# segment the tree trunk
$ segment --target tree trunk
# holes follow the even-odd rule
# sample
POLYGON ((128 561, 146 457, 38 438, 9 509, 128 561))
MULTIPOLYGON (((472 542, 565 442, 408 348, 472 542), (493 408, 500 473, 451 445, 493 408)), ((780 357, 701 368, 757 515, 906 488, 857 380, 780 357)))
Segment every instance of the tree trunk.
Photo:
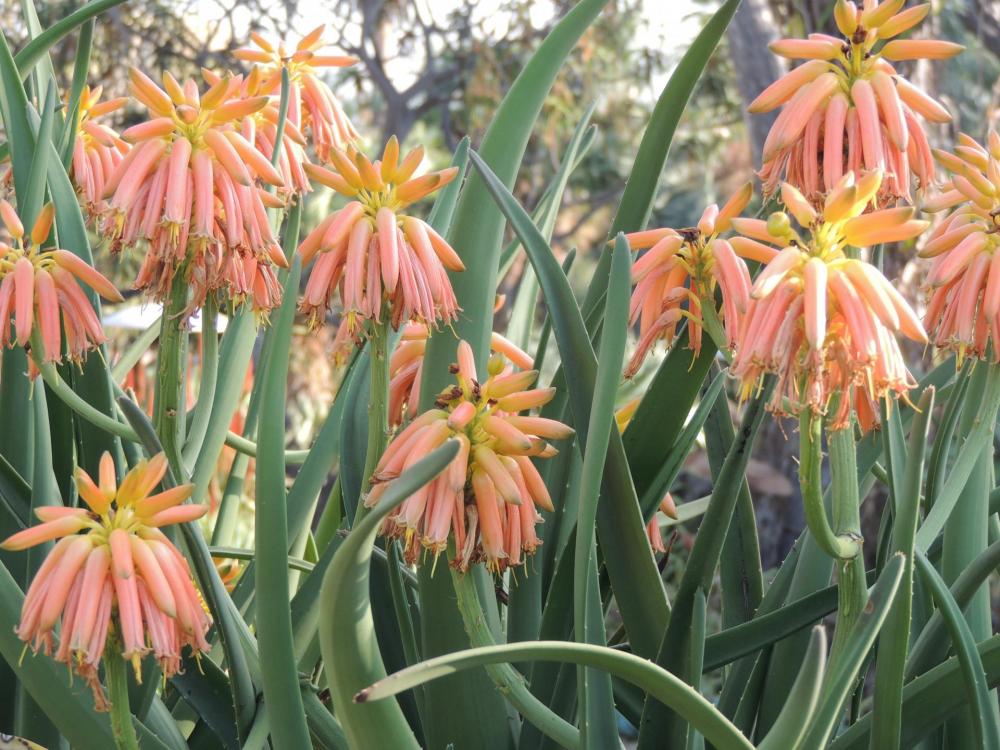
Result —
POLYGON ((765 0, 742 0, 727 31, 730 54, 734 64, 738 89, 744 104, 744 117, 751 147, 754 168, 760 168, 760 158, 767 133, 777 115, 777 111, 766 114, 751 115, 745 111, 745 107, 764 89, 785 72, 780 60, 767 47, 768 43, 778 38, 777 25, 765 0))

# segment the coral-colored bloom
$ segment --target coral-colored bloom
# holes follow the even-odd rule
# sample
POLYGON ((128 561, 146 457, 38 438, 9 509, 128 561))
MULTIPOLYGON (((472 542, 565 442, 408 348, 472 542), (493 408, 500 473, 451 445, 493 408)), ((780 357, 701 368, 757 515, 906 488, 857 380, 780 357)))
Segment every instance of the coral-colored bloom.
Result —
POLYGON ((241 77, 224 77, 202 94, 192 79, 181 85, 168 73, 163 73, 164 90, 137 69, 131 71, 131 93, 148 108, 152 119, 125 130, 121 137, 135 145, 106 182, 104 196, 110 198, 102 228, 114 251, 144 242, 149 246, 135 284, 160 300, 166 299, 178 273, 191 290, 188 312, 200 308, 208 294, 218 291, 239 302, 250 298, 255 309, 264 314, 280 303, 281 291, 274 269, 287 263, 271 229, 265 208, 283 205, 256 183, 258 179, 276 187, 282 184, 281 175, 241 131, 247 117, 268 106, 269 96, 243 97, 241 77))
MULTIPOLYGON (((277 195, 281 196, 282 202, 287 204, 292 197, 310 192, 311 185, 304 167, 309 161, 305 150, 306 140, 297 127, 286 118, 276 167, 281 177, 281 184, 277 186, 277 195)), ((280 98, 272 94, 266 106, 246 116, 239 125, 240 134, 261 152, 268 162, 271 163, 280 120, 280 98)), ((246 98, 255 98, 268 93, 263 90, 260 67, 255 66, 243 80, 239 95, 246 98)), ((223 79, 215 73, 205 70, 202 75, 211 87, 223 79)))
POLYGON ((661 513, 671 519, 676 520, 678 519, 677 509, 670 492, 667 492, 653 516, 646 526, 646 531, 652 551, 659 554, 664 554, 666 551, 659 523, 658 514, 661 513))
POLYGON ((382 321, 383 303, 388 305, 388 315, 394 328, 411 319, 428 324, 455 319, 459 309, 445 269, 464 271, 462 261, 446 241, 426 222, 400 212, 407 206, 449 183, 458 174, 455 167, 412 177, 423 158, 423 148, 416 148, 401 160, 395 136, 386 145, 382 159, 373 162, 355 149, 331 150, 331 161, 337 172, 311 165, 305 167, 312 178, 350 198, 351 202, 325 219, 305 238, 298 249, 305 264, 318 254, 299 307, 314 326, 322 324, 334 293, 339 286, 348 332, 356 336, 365 320, 382 321))
POLYGON ((168 468, 163 453, 139 463, 117 485, 112 455, 102 455, 98 483, 80 468, 76 473, 76 486, 87 507, 41 506, 34 511, 42 523, 12 535, 0 547, 14 552, 59 539, 40 567, 25 596, 17 632, 21 640, 51 655, 56 625, 62 620, 54 659, 70 666, 92 686, 99 708, 108 707, 97 674, 112 627, 123 647, 122 657, 132 662, 139 680, 141 658, 151 650, 167 678, 179 671, 182 648, 186 645, 201 653, 209 649, 205 636, 211 622, 193 582, 187 562, 159 527, 198 519, 208 510, 204 505, 181 504, 190 496, 193 485, 183 485, 151 495, 168 468))
MULTIPOLYGON (((430 334, 426 324, 414 322, 406 325, 403 332, 402 339, 394 351, 390 360, 389 411, 389 426, 398 426, 417 413, 425 348, 430 334)), ((493 332, 491 336, 491 349, 495 354, 506 358, 515 367, 521 370, 530 370, 534 367, 532 358, 518 347, 499 333, 493 332)), ((500 375, 513 372, 512 368, 507 367, 500 375)))
POLYGON ((936 226, 920 255, 934 259, 926 280, 930 290, 930 299, 924 319, 935 345, 955 351, 960 361, 967 353, 982 359, 992 339, 994 361, 1000 361, 1000 213, 1000 133, 990 131, 987 149, 965 134, 959 135, 959 144, 952 153, 937 151, 936 156, 953 175, 941 195, 931 199, 934 209, 953 208, 944 220, 936 226))
POLYGON ((26 235, 21 221, 12 205, 0 198, 0 220, 13 241, 11 245, 0 239, 0 346, 27 345, 36 326, 44 349, 44 362, 60 362, 62 357, 62 339, 64 335, 69 357, 76 362, 82 360, 87 351, 102 344, 106 338, 95 311, 79 283, 85 283, 107 300, 117 302, 124 301, 119 292, 109 280, 75 254, 61 249, 43 249, 42 245, 48 238, 54 218, 53 204, 47 204, 40 212, 30 233, 26 235), (11 338, 11 321, 14 334, 11 338))
POLYGON ((765 142, 761 174, 766 195, 774 193, 783 178, 811 198, 832 189, 845 173, 879 169, 885 173, 880 192, 880 199, 910 198, 911 173, 917 177, 920 188, 934 181, 934 165, 922 119, 938 123, 952 120, 944 107, 899 75, 890 61, 948 58, 961 52, 962 46, 945 41, 892 39, 922 22, 931 5, 927 3, 902 10, 905 0, 866 0, 860 9, 850 0, 838 0, 835 15, 842 39, 822 34, 811 34, 808 39, 786 39, 771 44, 772 51, 783 57, 808 60, 765 89, 750 106, 750 112, 765 112, 783 106, 765 142))
POLYGON ((288 120, 300 132, 310 131, 317 156, 323 161, 328 161, 331 149, 341 149, 357 138, 358 134, 347 117, 342 106, 329 87, 318 74, 318 69, 322 68, 351 66, 357 62, 355 57, 318 54, 327 43, 321 39, 326 25, 320 25, 300 40, 293 52, 288 52, 282 43, 276 47, 258 34, 250 33, 254 46, 237 50, 234 54, 236 58, 261 66, 261 93, 275 94, 280 91, 282 70, 287 69, 290 82, 288 120))
POLYGON ((534 526, 542 520, 535 507, 552 510, 551 498, 530 457, 551 457, 557 450, 545 441, 570 437, 574 430, 557 421, 537 416, 521 416, 518 412, 543 406, 555 396, 552 388, 529 389, 539 373, 533 370, 517 372, 508 369, 502 355, 491 359, 488 380, 478 383, 471 347, 463 340, 458 346, 457 385, 442 391, 434 408, 416 418, 392 440, 376 468, 366 505, 373 506, 398 475, 449 439, 459 440, 460 450, 453 462, 433 481, 410 497, 386 520, 382 533, 402 539, 407 561, 414 565, 420 560, 422 546, 437 555, 447 547, 450 532, 454 537, 456 557, 452 564, 461 571, 481 559, 491 571, 497 572, 518 565, 540 545, 534 526))
POLYGON ((626 377, 633 376, 657 341, 661 339, 670 347, 682 318, 688 318, 689 346, 697 356, 700 352, 705 321, 702 307, 708 305, 715 311, 715 293, 718 286, 722 299, 721 315, 727 344, 731 349, 749 298, 750 276, 743 258, 765 262, 775 255, 773 248, 743 241, 732 242, 718 236, 729 230, 733 218, 743 211, 752 196, 752 187, 748 182, 720 209, 715 203, 705 209, 697 226, 679 230, 667 228, 636 232, 625 236, 633 250, 650 249, 633 264, 632 279, 635 285, 630 304, 630 324, 639 323, 639 343, 625 370, 626 377))
POLYGON ((103 116, 120 109, 128 99, 121 97, 101 102, 102 86, 92 89, 85 85, 80 97, 77 118, 77 131, 71 165, 71 177, 90 216, 99 216, 106 207, 103 195, 106 183, 129 149, 128 145, 113 128, 96 120, 103 116))
POLYGON ((755 279, 747 313, 742 323, 730 374, 741 381, 742 398, 746 398, 768 372, 776 374, 779 382, 768 408, 778 414, 798 414, 802 407, 823 415, 837 396, 839 408, 832 418, 833 429, 845 425, 851 413, 851 396, 869 403, 855 407, 877 415, 877 401, 891 394, 903 395, 916 384, 905 365, 895 334, 926 342, 926 335, 916 314, 889 281, 873 265, 850 256, 847 249, 915 238, 929 223, 912 219, 913 209, 906 207, 863 213, 880 188, 881 172, 872 172, 855 182, 853 173, 846 174, 817 211, 792 185, 784 184, 781 192, 787 209, 805 231, 799 236, 786 213, 773 214, 769 220, 735 219, 734 228, 756 240, 784 247, 755 279))

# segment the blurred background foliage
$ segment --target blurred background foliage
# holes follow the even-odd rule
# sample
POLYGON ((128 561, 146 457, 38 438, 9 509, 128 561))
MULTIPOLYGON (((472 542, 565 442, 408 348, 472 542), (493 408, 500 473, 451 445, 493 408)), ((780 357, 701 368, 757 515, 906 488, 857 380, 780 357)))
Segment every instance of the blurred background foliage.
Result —
MULTIPOLYGON (((330 73, 330 82, 372 150, 393 133, 408 145, 425 144, 431 164, 442 165, 463 135, 478 143, 497 104, 529 56, 573 0, 294 0, 133 0, 106 12, 95 31, 90 80, 103 82, 108 96, 125 95, 128 65, 136 65, 156 77, 162 69, 197 77, 201 68, 238 69, 229 53, 246 43, 248 30, 293 43, 319 23, 327 23, 327 38, 360 60, 359 65, 330 73)), ((537 204, 559 164, 564 147, 585 110, 595 103, 596 140, 570 179, 553 239, 556 254, 579 251, 570 277, 582 291, 600 252, 643 128, 657 94, 704 19, 718 7, 716 0, 610 0, 607 9, 578 45, 548 99, 527 152, 515 194, 530 211, 537 204)), ((723 200, 753 174, 752 154, 759 154, 770 122, 766 116, 747 117, 744 105, 784 70, 783 62, 767 50, 767 41, 834 29, 830 0, 743 0, 719 53, 714 56, 679 126, 650 225, 683 227, 694 223, 707 203, 723 200)), ((934 0, 931 18, 921 26, 920 34, 963 43, 968 52, 949 61, 911 65, 905 74, 953 110, 955 121, 931 134, 939 145, 950 144, 960 130, 979 138, 1000 120, 1000 4, 992 0, 934 0)), ((750 469, 765 569, 780 561, 804 523, 797 488, 792 425, 769 420, 750 469)), ((302 340, 293 349, 288 431, 291 445, 308 445, 338 385, 341 369, 329 356, 332 326, 315 335, 298 332, 302 340)), ((695 451, 676 487, 678 497, 688 501, 707 494, 712 484, 704 451, 695 451)), ((913 299, 919 301, 912 248, 886 254, 886 270, 913 299)), ((26 39, 17 2, 0 5, 0 22, 17 48, 26 39)), ((80 3, 71 0, 50 0, 37 4, 43 27, 64 16, 80 3)), ((53 61, 65 84, 70 79, 75 50, 71 39, 54 50, 53 61)), ((100 265, 126 289, 136 268, 103 259, 100 265)), ((309 224, 329 208, 330 195, 311 198, 306 211, 309 224)), ((524 270, 520 260, 512 266, 502 289, 512 297, 524 270)), ((679 526, 671 567, 683 561, 687 533, 679 526)), ((638 384, 657 368, 657 357, 651 357, 637 377, 638 384)), ((913 350, 913 370, 924 371, 923 351, 913 350)), ((139 112, 126 108, 118 125, 125 127, 139 112)), ((252 497, 250 481, 242 495, 252 497)), ((870 513, 882 504, 867 503, 870 513)), ((135 331, 119 334, 123 342, 135 331)))

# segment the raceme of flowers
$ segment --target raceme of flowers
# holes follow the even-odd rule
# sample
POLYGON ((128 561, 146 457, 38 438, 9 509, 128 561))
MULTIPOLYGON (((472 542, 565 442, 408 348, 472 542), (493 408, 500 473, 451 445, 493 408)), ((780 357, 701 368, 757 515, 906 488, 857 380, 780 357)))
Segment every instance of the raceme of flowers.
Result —
POLYGON ((128 98, 120 97, 101 102, 102 87, 98 86, 93 89, 85 85, 79 99, 77 118, 77 130, 71 165, 71 177, 81 197, 84 206, 90 216, 100 215, 105 208, 104 191, 107 181, 129 150, 129 146, 114 129, 97 119, 118 110, 126 104, 128 98))
POLYGON ((315 326, 323 323, 335 290, 339 289, 348 331, 357 336, 366 320, 382 322, 384 302, 389 306, 388 316, 394 328, 412 319, 429 325, 456 319, 459 308, 445 269, 462 272, 464 264, 448 243, 427 222, 401 212, 409 205, 449 183, 458 173, 454 167, 413 177, 423 158, 423 148, 416 148, 401 159, 398 142, 393 136, 386 145, 381 159, 373 162, 354 148, 330 150, 330 158, 335 171, 312 165, 305 167, 313 179, 352 199, 346 205, 326 218, 305 238, 298 248, 304 264, 317 257, 299 307, 315 326))
POLYGON ((845 426, 852 412, 851 396, 864 426, 872 426, 878 411, 876 401, 890 394, 904 395, 915 383, 904 362, 895 333, 923 343, 928 339, 916 313, 876 267, 857 257, 856 250, 880 243, 904 241, 918 236, 929 222, 913 219, 914 208, 902 207, 864 212, 879 191, 883 173, 874 170, 856 180, 852 171, 844 175, 817 211, 794 186, 784 183, 780 191, 784 206, 803 230, 796 232, 787 213, 775 213, 767 220, 733 219, 735 230, 754 240, 782 248, 755 279, 746 316, 742 321, 730 374, 741 382, 742 398, 749 396, 767 373, 777 374, 778 383, 768 407, 777 414, 798 414, 803 407, 824 415, 835 396, 840 406, 831 417, 831 427, 845 426))
MULTIPOLYGON (((304 195, 312 190, 304 167, 309 160, 306 150, 307 141, 297 126, 286 117, 281 135, 281 142, 276 167, 281 177, 281 183, 277 187, 277 193, 286 205, 293 196, 304 195)), ((280 98, 272 95, 264 107, 247 115, 239 128, 248 141, 253 143, 270 164, 272 160, 275 142, 279 135, 280 115, 280 98)), ((254 66, 242 82, 240 96, 251 99, 268 94, 263 89, 261 68, 254 66)), ((209 70, 203 70, 203 77, 210 86, 218 84, 223 78, 209 70)))
POLYGON ((111 282, 77 255, 66 250, 42 248, 51 233, 54 216, 52 203, 43 207, 35 221, 30 233, 26 233, 14 206, 0 198, 0 219, 11 240, 7 242, 0 238, 0 346, 26 346, 36 330, 44 349, 43 362, 60 362, 62 358, 62 341, 64 337, 68 355, 73 362, 82 360, 87 351, 102 344, 107 338, 90 301, 80 286, 81 281, 109 301, 122 302, 121 295, 111 282))
MULTIPOLYGON (((426 323, 409 323, 404 327, 401 340, 393 352, 389 366, 390 381, 389 388, 389 426, 401 426, 406 420, 416 415, 418 408, 425 349, 430 333, 426 323)), ((504 356, 514 366, 522 370, 533 370, 533 360, 529 355, 499 333, 491 332, 491 351, 504 356)), ((501 374, 512 372, 511 368, 506 368, 501 374)))
POLYGON ((14 552, 59 539, 44 559, 25 596, 17 632, 19 639, 50 655, 58 638, 54 658, 75 670, 91 687, 100 710, 108 707, 97 672, 108 643, 122 646, 122 656, 133 664, 137 680, 141 681, 140 661, 150 650, 167 678, 179 672, 183 647, 188 646, 197 654, 210 649, 205 637, 211 622, 193 582, 185 558, 161 530, 163 526, 197 520, 208 510, 206 505, 182 504, 191 494, 193 485, 182 485, 150 495, 166 473, 167 463, 163 453, 139 463, 117 484, 113 457, 108 452, 102 456, 97 484, 82 468, 76 471, 76 486, 87 507, 38 506, 34 513, 43 522, 12 535, 0 547, 14 552))
POLYGON ((398 475, 449 439, 460 441, 459 454, 437 478, 408 498, 387 519, 382 530, 386 536, 402 540, 405 560, 417 565, 425 548, 436 556, 446 549, 451 534, 456 550, 452 565, 463 572, 473 563, 483 561, 488 569, 497 573, 524 562, 525 556, 533 554, 540 543, 534 527, 542 520, 536 508, 553 511, 550 495, 531 458, 549 458, 558 452, 548 441, 569 438, 574 430, 555 420, 518 413, 543 406, 555 396, 555 388, 530 388, 538 374, 536 370, 511 371, 500 354, 490 359, 488 380, 479 383, 471 347, 462 340, 458 347, 458 363, 452 367, 458 383, 439 394, 434 408, 417 417, 391 441, 376 468, 365 504, 372 507, 398 475))
POLYGON ((752 196, 752 185, 748 183, 733 195, 721 209, 715 204, 708 206, 696 226, 678 230, 667 228, 642 231, 625 235, 632 250, 649 250, 634 263, 632 274, 635 286, 630 305, 630 324, 639 323, 639 343, 626 368, 626 377, 633 377, 658 339, 671 346, 682 319, 688 318, 689 346, 697 356, 701 350, 704 323, 703 306, 708 305, 714 315, 716 289, 720 289, 722 300, 722 317, 727 345, 731 347, 739 328, 740 316, 745 312, 750 286, 749 272, 743 258, 765 262, 775 255, 774 249, 755 243, 734 244, 718 236, 730 229, 732 219, 744 211, 752 196))
POLYGON ((905 0, 884 0, 880 5, 868 0, 860 8, 848 0, 837 1, 834 15, 843 39, 823 34, 810 34, 808 39, 784 39, 771 44, 772 51, 786 58, 807 60, 764 90, 750 106, 750 112, 764 112, 783 107, 765 142, 761 175, 766 196, 775 192, 783 178, 810 198, 833 188, 845 173, 879 169, 884 172, 879 199, 910 198, 911 173, 923 188, 935 178, 934 162, 921 118, 935 123, 950 122, 949 111, 897 72, 891 62, 946 58, 959 54, 963 46, 944 41, 895 38, 919 24, 930 11, 930 2, 904 9, 905 0))
POLYGON ((151 118, 124 131, 121 137, 134 145, 106 182, 104 196, 110 199, 102 227, 114 251, 144 243, 147 247, 135 286, 150 292, 158 300, 166 299, 178 274, 191 289, 188 313, 200 307, 209 293, 222 291, 233 300, 251 299, 254 308, 264 314, 281 302, 281 290, 273 270, 287 261, 271 230, 265 207, 281 207, 282 202, 259 186, 258 179, 275 186, 283 184, 280 174, 254 145, 249 116, 269 106, 269 96, 243 97, 241 76, 224 76, 202 94, 191 78, 182 85, 168 73, 163 74, 163 89, 136 68, 130 73, 130 91, 147 109, 151 118))
POLYGON ((985 147, 966 135, 960 135, 954 153, 935 151, 938 160, 953 174, 941 195, 930 200, 932 209, 950 208, 949 213, 934 229, 920 255, 933 258, 926 280, 930 296, 924 320, 935 346, 956 351, 959 362, 967 354, 983 358, 991 341, 994 361, 1000 361, 1000 206, 1000 133, 990 131, 985 147))
POLYGON ((289 93, 288 122, 300 132, 310 131, 318 158, 323 161, 329 161, 332 149, 341 149, 357 139, 358 134, 344 112, 343 107, 320 76, 318 69, 350 66, 357 62, 356 57, 318 54, 327 43, 321 39, 326 25, 320 25, 300 40, 293 52, 289 52, 282 44, 275 46, 258 34, 251 32, 250 36, 255 46, 237 50, 234 54, 238 59, 259 65, 261 78, 260 92, 273 95, 280 91, 282 70, 287 70, 290 84, 289 93))

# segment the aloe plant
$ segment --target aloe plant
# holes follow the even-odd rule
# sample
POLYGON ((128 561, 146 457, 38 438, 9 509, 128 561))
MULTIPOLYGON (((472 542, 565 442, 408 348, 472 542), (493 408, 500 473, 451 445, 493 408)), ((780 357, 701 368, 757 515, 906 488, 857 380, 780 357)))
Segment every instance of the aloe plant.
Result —
POLYGON ((287 50, 257 35, 232 60, 246 75, 207 71, 199 82, 129 72, 130 91, 150 116, 122 133, 92 120, 112 112, 86 78, 94 29, 120 0, 93 0, 43 29, 31 0, 20 3, 30 40, 15 53, 0 35, 0 165, 6 198, 0 201, 0 344, 0 656, 0 731, 49 748, 611 748, 637 736, 639 748, 1000 748, 1000 653, 989 619, 988 582, 1000 559, 993 447, 1000 396, 997 236, 1000 136, 960 137, 954 151, 928 156, 922 120, 945 121, 947 111, 887 67, 890 61, 958 54, 944 41, 899 39, 927 13, 898 1, 830 4, 843 41, 822 37, 776 42, 776 54, 808 60, 764 92, 751 109, 783 108, 764 153, 766 207, 749 217, 750 185, 678 228, 647 226, 677 125, 740 2, 726 0, 697 34, 656 101, 604 241, 559 258, 551 243, 569 179, 596 145, 591 106, 563 148, 540 204, 529 213, 513 194, 527 145, 564 62, 604 10, 603 0, 580 0, 541 43, 501 102, 481 142, 462 140, 449 164, 428 172, 422 148, 404 151, 394 137, 372 158, 320 71, 353 62, 324 48, 322 26, 287 50), (762 570, 749 467, 762 424, 796 415, 806 528, 775 572, 762 570), (295 337, 331 325, 340 385, 306 449, 290 447, 288 375, 297 364, 295 337), (136 287, 162 307, 161 319, 112 356, 102 309, 122 299, 93 258, 121 251, 141 258, 136 287), (879 269, 872 246, 911 240, 930 258, 928 314, 921 320, 879 269), (933 227, 908 204, 910 171, 929 183, 936 158, 951 177, 944 191, 923 194, 922 208, 950 213, 933 227), (713 479, 709 496, 683 497, 676 484, 685 462, 704 446, 713 479), (69 89, 61 93, 48 52, 71 41, 78 50, 69 89), (896 334, 935 345, 937 367, 904 362, 896 334), (305 207, 309 191, 331 189, 344 198, 319 222, 305 207), (579 256, 595 263, 588 292, 578 299, 566 274, 579 256), (149 351, 156 373, 146 393, 126 385, 149 351), (495 297, 515 285, 508 328, 495 330, 495 297), (648 356, 659 361, 639 396, 627 380, 648 356), (662 535, 682 526, 691 545, 683 550, 662 535))

